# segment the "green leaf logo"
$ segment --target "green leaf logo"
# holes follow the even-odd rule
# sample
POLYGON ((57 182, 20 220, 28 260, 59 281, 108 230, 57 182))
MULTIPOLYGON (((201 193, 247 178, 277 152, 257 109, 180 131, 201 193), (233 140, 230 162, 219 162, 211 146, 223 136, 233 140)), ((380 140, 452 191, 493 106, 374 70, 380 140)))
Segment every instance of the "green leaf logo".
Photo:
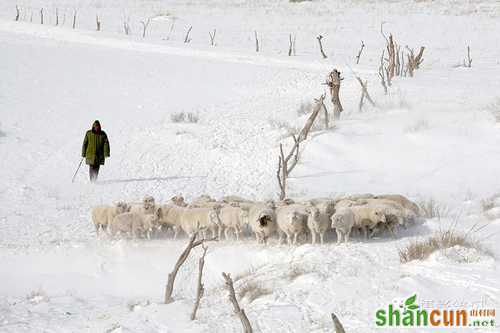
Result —
POLYGON ((407 307, 409 310, 414 310, 419 308, 419 306, 414 304, 412 304, 407 307))
POLYGON ((406 298, 405 304, 409 309, 411 305, 415 306, 415 308, 418 308, 418 306, 414 304, 413 304, 416 300, 416 294, 412 296, 407 299, 406 298))

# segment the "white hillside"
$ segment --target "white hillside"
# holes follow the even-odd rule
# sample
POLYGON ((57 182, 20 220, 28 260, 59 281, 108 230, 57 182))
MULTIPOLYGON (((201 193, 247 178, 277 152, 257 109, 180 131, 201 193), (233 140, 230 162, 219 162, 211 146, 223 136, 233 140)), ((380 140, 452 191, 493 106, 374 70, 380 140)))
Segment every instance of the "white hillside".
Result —
MULTIPOLYGON (((494 116, 499 114, 500 73, 498 40, 500 8, 495 1, 452 2, 444 1, 351 1, 347 2, 315 1, 292 3, 285 1, 85 1, 5 0, 0 3, 0 263, 0 331, 113 332, 240 332, 241 326, 226 297, 221 271, 232 273, 241 304, 257 332, 334 332, 330 313, 335 312, 348 332, 376 332, 374 312, 397 299, 417 294, 419 300, 482 302, 485 307, 499 309, 500 295, 497 258, 500 253, 499 203, 493 200, 484 215, 481 202, 499 192, 500 128, 494 116), (166 278, 188 239, 114 240, 96 236, 90 215, 92 206, 120 201, 139 202, 147 193, 163 204, 180 193, 189 201, 203 193, 217 197, 236 195, 255 200, 277 199, 279 191, 276 175, 280 144, 292 145, 290 134, 303 126, 306 116, 297 110, 326 92, 326 106, 332 108, 324 80, 334 67, 343 73, 340 97, 345 110, 332 129, 313 131, 301 145, 300 160, 288 179, 288 196, 298 200, 358 193, 400 193, 418 202, 435 199, 444 215, 400 231, 397 240, 383 234, 367 241, 355 235, 348 244, 336 245, 334 233, 328 232, 325 245, 278 245, 274 236, 267 247, 249 238, 209 243, 204 276, 205 290, 196 321, 188 320, 195 297, 197 266, 200 249, 196 249, 179 272, 172 305, 162 304, 166 278), (460 249, 432 254, 428 259, 401 264, 397 249, 451 226, 470 234, 494 255, 460 249), (386 34, 392 33, 398 42, 415 49, 425 45, 424 61, 413 77, 395 77, 386 96, 377 72, 385 42, 380 32, 381 21, 386 34), (111 154, 94 185, 89 183, 87 165, 70 181, 80 160, 83 135, 98 118, 111 141, 111 154), (361 91, 356 75, 368 81, 368 89, 376 104, 357 111, 361 91), (296 56, 288 56, 288 34, 296 35, 296 56), (471 48, 472 68, 461 67, 468 44, 471 48), (322 59, 316 38, 321 33, 327 59, 322 59), (140 20, 152 19, 144 39, 140 20), (194 117, 195 121, 176 121, 181 113, 194 117), (365 46, 357 66, 355 58, 363 39, 365 46), (124 35, 123 20, 129 21, 132 34, 124 35), (255 52, 254 30, 259 34, 260 52, 255 52), (214 47, 210 45, 209 31, 217 30, 214 47), (96 13, 102 22, 101 31, 95 31, 96 13), (191 25, 190 43, 184 43, 185 33, 191 25), (76 29, 71 26, 74 10, 77 14, 76 29), (40 25, 40 9, 44 7, 44 24, 40 25), (20 9, 20 19, 16 23, 16 3, 20 9), (56 7, 60 16, 57 27, 55 19, 56 7)), ((479 328, 473 332, 492 332, 492 328, 479 328)), ((413 331, 404 327, 394 332, 413 331)))

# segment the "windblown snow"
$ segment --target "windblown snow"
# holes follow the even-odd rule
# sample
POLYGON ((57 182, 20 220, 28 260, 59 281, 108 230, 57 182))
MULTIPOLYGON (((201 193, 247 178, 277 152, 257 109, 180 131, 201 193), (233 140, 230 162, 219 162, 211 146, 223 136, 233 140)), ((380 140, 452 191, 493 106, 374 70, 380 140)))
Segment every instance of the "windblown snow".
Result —
MULTIPOLYGON (((242 327, 228 300, 221 272, 231 272, 237 289, 254 289, 239 299, 256 332, 334 332, 330 315, 333 311, 341 320, 347 332, 376 332, 374 312, 395 300, 416 293, 421 300, 479 302, 486 307, 500 309, 500 284, 497 257, 500 253, 500 215, 485 216, 481 202, 500 191, 500 101, 500 51, 498 44, 500 7, 497 1, 309 1, 298 3, 283 1, 175 1, 5 0, 0 3, 0 332, 239 332, 242 327), (252 240, 209 242, 204 275, 205 293, 195 322, 188 319, 195 299, 199 249, 195 250, 179 273, 172 305, 162 304, 167 276, 185 245, 187 239, 113 240, 97 237, 89 216, 92 206, 120 201, 139 202, 148 194, 161 203, 180 193, 189 200, 204 193, 213 196, 236 195, 255 200, 276 199, 279 191, 276 175, 280 142, 289 148, 293 142, 289 134, 300 129, 307 118, 296 110, 326 93, 327 108, 332 109, 324 80, 333 67, 341 70, 343 78, 340 94, 345 111, 329 130, 314 131, 301 147, 300 161, 289 179, 288 197, 300 199, 358 193, 401 193, 419 202, 434 199, 448 214, 400 232, 397 239, 383 236, 367 241, 356 237, 348 244, 336 245, 331 234, 326 245, 279 246, 274 238, 267 247, 252 240), (466 232, 484 224, 474 235, 494 256, 458 248, 436 253, 426 260, 400 264, 398 250, 410 242, 451 226, 466 232), (382 21, 384 32, 410 48, 426 47, 423 64, 413 77, 395 78, 385 96, 377 70, 385 41, 380 31, 382 21), (79 162, 83 135, 98 118, 110 140, 111 152, 96 184, 90 184, 85 164, 72 184, 71 180, 79 162), (356 75, 368 81, 368 89, 376 104, 357 111, 361 91, 356 75), (196 122, 173 122, 173 117, 182 112, 196 116, 196 122), (289 33, 296 36, 296 56, 288 56, 289 33), (328 59, 321 58, 316 37, 321 34, 328 59), (472 55, 472 68, 462 66, 469 44, 472 55), (153 17, 143 39, 140 21, 153 17), (130 21, 132 35, 123 34, 123 20, 130 21), (366 45, 357 66, 355 58, 363 39, 366 45), (216 29, 216 46, 210 46, 209 31, 216 29), (254 30, 259 35, 261 51, 255 52, 254 30), (95 14, 102 20, 102 31, 95 31, 95 14), (21 9, 20 22, 14 21, 16 3, 21 9), (190 43, 184 43, 185 35, 191 25, 190 43), (40 10, 44 7, 44 25, 40 24, 40 10), (71 27, 75 10, 77 14, 76 29, 71 27), (56 7, 61 21, 55 25, 56 7)), ((394 332, 430 332, 436 330, 400 328, 394 332)), ((473 332, 493 332, 496 328, 476 328, 473 332)))

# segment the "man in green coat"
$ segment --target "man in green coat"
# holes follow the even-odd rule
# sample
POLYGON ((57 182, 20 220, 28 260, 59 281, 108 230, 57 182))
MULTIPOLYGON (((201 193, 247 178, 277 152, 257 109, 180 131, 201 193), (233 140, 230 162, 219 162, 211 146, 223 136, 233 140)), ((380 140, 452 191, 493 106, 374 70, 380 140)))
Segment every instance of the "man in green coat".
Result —
POLYGON ((87 131, 83 142, 82 151, 82 157, 86 159, 86 164, 89 165, 89 169, 90 181, 92 182, 96 181, 98 176, 100 165, 104 165, 105 158, 110 156, 110 149, 109 142, 107 136, 105 132, 101 130, 100 122, 97 120, 92 124, 92 129, 87 131))

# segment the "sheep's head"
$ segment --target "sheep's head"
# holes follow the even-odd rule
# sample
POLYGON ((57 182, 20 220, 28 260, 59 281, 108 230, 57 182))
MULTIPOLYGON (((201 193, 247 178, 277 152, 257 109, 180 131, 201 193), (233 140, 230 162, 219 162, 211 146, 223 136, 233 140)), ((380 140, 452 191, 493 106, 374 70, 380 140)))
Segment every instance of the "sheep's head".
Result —
POLYGON ((376 224, 379 223, 385 223, 386 221, 386 217, 384 211, 381 209, 376 208, 376 209, 373 210, 372 215, 373 220, 376 224))
POLYGON ((308 221, 310 221, 316 224, 320 222, 320 211, 317 207, 313 206, 309 207, 308 207, 306 211, 308 212, 308 221))
POLYGON ((154 197, 150 196, 145 196, 143 200, 143 208, 146 210, 148 210, 154 207, 155 205, 155 201, 154 197))
POLYGON ((121 202, 117 202, 115 206, 116 206, 116 210, 118 214, 123 214, 121 213, 129 212, 131 208, 132 207, 128 204, 124 202, 120 201, 121 202))
POLYGON ((185 201, 183 196, 179 195, 175 196, 170 199, 172 203, 173 203, 178 206, 185 207, 187 206, 187 203, 185 201))

